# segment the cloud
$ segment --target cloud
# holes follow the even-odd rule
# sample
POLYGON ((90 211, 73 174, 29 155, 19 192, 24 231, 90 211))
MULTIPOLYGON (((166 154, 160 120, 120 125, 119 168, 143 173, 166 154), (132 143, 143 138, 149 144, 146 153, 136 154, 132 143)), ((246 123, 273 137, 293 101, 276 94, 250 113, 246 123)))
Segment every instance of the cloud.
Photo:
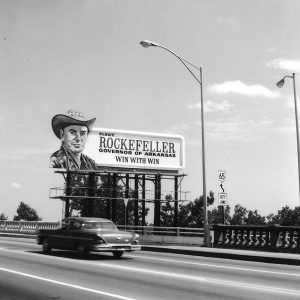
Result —
MULTIPOLYGON (((267 137, 270 133, 274 132, 274 120, 266 117, 258 120, 244 120, 241 116, 237 116, 234 118, 229 119, 231 120, 222 119, 206 122, 206 133, 207 137, 213 140, 233 141, 256 142, 261 140, 267 137)), ((202 123, 197 121, 196 125, 200 127, 202 123)))
POLYGON ((228 104, 230 103, 226 100, 225 100, 221 103, 216 103, 209 100, 205 102, 204 107, 205 112, 214 112, 219 111, 228 112, 231 108, 235 107, 231 104, 228 104))
POLYGON ((209 137, 213 139, 222 140, 242 140, 246 141, 250 140, 250 133, 248 129, 249 125, 242 121, 234 120, 225 122, 224 120, 218 120, 220 121, 207 122, 206 125, 206 132, 209 137))
POLYGON ((258 84, 254 85, 248 85, 238 80, 234 80, 236 81, 225 81, 224 83, 216 84, 213 85, 209 88, 211 92, 219 94, 226 94, 230 93, 252 97, 260 96, 268 98, 278 98, 280 94, 278 92, 274 92, 263 86, 258 84))
POLYGON ((48 148, 28 147, 21 148, 13 147, 8 147, 0 150, 0 161, 9 161, 22 160, 26 160, 28 156, 43 155, 47 154, 49 155, 54 152, 53 151, 54 148, 46 147, 48 148))
POLYGON ((18 183, 18 182, 14 182, 10 184, 10 187, 14 189, 18 189, 22 188, 21 184, 18 183))
MULTIPOLYGON (((207 112, 215 112, 219 111, 226 112, 230 111, 230 109, 234 107, 232 104, 231 104, 226 100, 225 100, 221 103, 217 103, 210 100, 204 102, 204 110, 207 114, 207 112)), ((187 109, 201 109, 201 102, 200 102, 193 104, 189 104, 187 107, 187 109)))
POLYGON ((300 72, 300 60, 293 60, 281 58, 277 58, 279 59, 275 59, 267 63, 267 66, 279 69, 295 72, 300 72))
POLYGON ((173 126, 171 130, 173 132, 182 132, 186 131, 190 129, 190 124, 186 123, 181 123, 183 124, 178 124, 173 126))
POLYGON ((296 131, 295 120, 287 119, 283 119, 281 123, 276 129, 278 133, 286 135, 288 134, 292 134, 294 135, 296 131))

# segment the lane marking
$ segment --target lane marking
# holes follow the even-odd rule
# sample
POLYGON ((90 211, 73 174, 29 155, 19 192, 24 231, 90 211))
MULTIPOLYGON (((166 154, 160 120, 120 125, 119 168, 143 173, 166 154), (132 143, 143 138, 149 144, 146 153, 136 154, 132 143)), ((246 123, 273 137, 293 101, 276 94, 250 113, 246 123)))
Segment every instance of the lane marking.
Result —
MULTIPOLYGON (((130 271, 136 273, 143 273, 151 275, 156 275, 163 276, 169 278, 182 279, 208 283, 222 285, 237 287, 268 292, 271 293, 275 293, 293 295, 300 297, 300 290, 293 290, 289 289, 277 288, 270 286, 259 285, 233 281, 202 277, 200 276, 193 276, 176 273, 167 272, 150 270, 142 269, 141 268, 129 267, 111 264, 105 263, 101 263, 95 264, 95 262, 83 261, 77 261, 76 259, 76 263, 83 264, 89 264, 94 266, 105 267, 109 269, 116 269, 124 271, 130 271)), ((89 291, 93 291, 99 294, 103 294, 106 292, 103 292, 83 287, 57 281, 24 273, 11 270, 3 268, 0 268, 1 270, 17 274, 50 282, 72 287, 83 290, 89 291)), ((59 257, 47 256, 47 258, 66 261, 67 259, 59 257)), ((117 295, 114 295, 114 297, 118 296, 120 300, 121 299, 133 299, 117 295)), ((11 252, 16 252, 21 253, 21 251, 11 250, 4 249, 4 251, 11 252)), ((29 255, 36 255, 38 254, 27 253, 23 253, 29 255)))
POLYGON ((136 299, 115 294, 102 291, 89 288, 59 281, 54 280, 29 274, 27 273, 19 272, 17 271, 4 268, 0 268, 0 270, 6 272, 30 278, 47 282, 64 286, 69 287, 76 289, 85 291, 106 296, 124 300, 136 300, 136 299))
MULTIPOLYGON (((167 262, 198 266, 211 267, 221 269, 225 269, 229 270, 250 272, 267 274, 278 275, 292 276, 296 277, 300 277, 300 273, 292 273, 277 271, 262 270, 249 268, 234 267, 230 266, 225 266, 212 264, 193 262, 188 262, 180 260, 169 259, 163 258, 155 258, 147 256, 141 255, 134 255, 130 254, 132 255, 127 255, 127 257, 136 258, 141 258, 151 260, 163 261, 167 262)), ((0 250, 6 250, 10 252, 15 252, 22 253, 26 255, 37 255, 34 253, 27 253, 22 251, 24 250, 11 249, 7 249, 0 247, 0 250)), ((30 245, 39 248, 42 246, 35 244, 31 244, 24 242, 15 242, 9 241, 9 243, 22 244, 30 245)), ((52 256, 50 257, 56 259, 61 259, 65 260, 69 258, 64 258, 52 256)), ((75 262, 84 263, 90 263, 87 261, 77 261, 75 262)))
POLYGON ((258 290, 263 291, 271 293, 275 293, 293 295, 300 297, 300 290, 277 288, 270 286, 251 284, 241 282, 215 279, 206 277, 197 276, 193 276, 176 273, 159 271, 155 271, 136 268, 132 267, 128 267, 103 263, 99 264, 99 265, 110 268, 120 269, 125 271, 129 271, 149 274, 150 275, 155 275, 164 276, 170 278, 180 279, 204 282, 208 283, 215 284, 230 286, 258 290))
POLYGON ((227 266, 223 266, 211 264, 204 263, 190 262, 183 261, 179 260, 168 259, 162 258, 155 258, 146 256, 134 255, 128 255, 127 257, 137 258, 141 258, 151 260, 163 261, 167 262, 184 264, 191 265, 201 266, 218 268, 221 269, 227 269, 232 270, 247 271, 261 273, 273 274, 280 275, 284 275, 291 276, 300 277, 300 274, 296 273, 291 273, 276 271, 263 270, 248 268, 235 267, 227 266))

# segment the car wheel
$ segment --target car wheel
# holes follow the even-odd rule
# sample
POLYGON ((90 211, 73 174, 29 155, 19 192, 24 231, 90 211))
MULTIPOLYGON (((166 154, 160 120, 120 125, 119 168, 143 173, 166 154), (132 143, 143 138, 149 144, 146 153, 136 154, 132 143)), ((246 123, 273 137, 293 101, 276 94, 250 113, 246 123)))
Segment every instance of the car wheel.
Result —
POLYGON ((115 251, 117 252, 113 252, 113 256, 116 258, 121 258, 123 256, 124 252, 125 251, 115 251))
POLYGON ((51 251, 51 247, 49 243, 49 240, 48 239, 44 239, 42 245, 42 251, 45 253, 49 253, 51 251))
POLYGON ((83 258, 87 256, 88 254, 88 252, 84 245, 80 244, 78 245, 77 245, 76 249, 78 253, 79 257, 83 258))

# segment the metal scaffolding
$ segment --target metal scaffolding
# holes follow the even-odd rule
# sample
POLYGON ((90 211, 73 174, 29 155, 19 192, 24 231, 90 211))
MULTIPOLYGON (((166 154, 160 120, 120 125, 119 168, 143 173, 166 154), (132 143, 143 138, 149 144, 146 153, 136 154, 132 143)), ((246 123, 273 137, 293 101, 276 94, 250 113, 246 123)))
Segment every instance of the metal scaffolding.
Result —
POLYGON ((179 174, 176 172, 162 172, 148 171, 124 170, 105 169, 101 170, 56 170, 55 173, 62 174, 65 181, 64 186, 60 187, 50 188, 50 193, 49 198, 54 199, 61 199, 64 203, 64 217, 70 217, 70 201, 78 199, 84 200, 82 213, 86 216, 95 216, 95 201, 105 201, 106 209, 106 216, 114 222, 117 220, 117 201, 124 200, 125 212, 127 216, 127 205, 128 201, 133 201, 133 221, 135 226, 145 226, 146 222, 145 217, 146 203, 154 203, 154 218, 153 222, 154 226, 160 226, 161 207, 162 203, 168 201, 174 203, 174 217, 173 226, 178 227, 178 210, 180 202, 189 201, 187 198, 188 193, 181 190, 182 181, 186 174, 179 174), (170 192, 162 190, 162 182, 169 180, 173 180, 173 188, 170 192), (139 210, 141 210, 141 220, 139 220, 139 210))

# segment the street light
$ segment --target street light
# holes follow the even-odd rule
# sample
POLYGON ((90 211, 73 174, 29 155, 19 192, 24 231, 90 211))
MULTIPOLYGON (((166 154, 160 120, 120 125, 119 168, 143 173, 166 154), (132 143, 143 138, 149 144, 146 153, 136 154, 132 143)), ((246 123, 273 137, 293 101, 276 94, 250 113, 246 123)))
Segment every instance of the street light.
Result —
POLYGON ((140 42, 141 46, 146 48, 151 47, 158 47, 163 49, 169 52, 179 59, 181 62, 200 85, 200 92, 201 114, 201 122, 202 144, 202 175, 203 179, 202 183, 203 191, 203 212, 204 234, 204 246, 210 246, 210 238, 208 232, 209 228, 207 228, 207 205, 206 186, 206 182, 205 159, 205 150, 204 127, 204 116, 203 93, 203 88, 202 71, 202 67, 198 67, 193 64, 176 53, 166 47, 153 42, 146 40, 140 42), (192 66, 199 71, 199 78, 195 75, 193 71, 188 67, 188 65, 192 66))
POLYGON ((292 76, 288 75, 284 76, 276 85, 280 88, 283 87, 283 86, 285 82, 285 78, 292 78, 293 80, 293 86, 295 110, 296 129, 297 144, 297 148, 298 166, 298 173, 299 191, 299 200, 300 198, 300 162, 299 143, 299 133, 298 120, 297 101, 296 95, 295 78, 295 73, 292 73, 292 76))

